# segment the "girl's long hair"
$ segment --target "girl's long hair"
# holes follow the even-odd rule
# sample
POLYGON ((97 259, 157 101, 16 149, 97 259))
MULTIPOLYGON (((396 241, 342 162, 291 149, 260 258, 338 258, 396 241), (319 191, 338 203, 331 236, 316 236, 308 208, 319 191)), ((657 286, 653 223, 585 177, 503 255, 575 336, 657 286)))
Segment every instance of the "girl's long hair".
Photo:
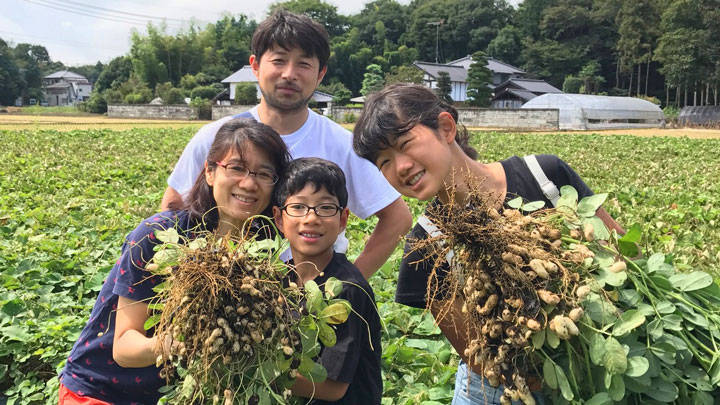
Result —
POLYGON ((381 90, 370 95, 366 101, 361 115, 355 125, 353 132, 353 147, 356 153, 374 164, 380 151, 389 147, 395 142, 396 138, 410 130, 419 123, 434 130, 438 130, 438 115, 443 112, 449 112, 457 124, 457 132, 455 140, 465 153, 474 160, 478 157, 477 151, 469 144, 469 137, 467 129, 458 122, 458 112, 454 107, 441 99, 430 89, 421 85, 401 83, 388 86, 381 90))
MULTIPOLYGON (((242 162, 245 162, 244 150, 247 146, 248 142, 268 155, 277 175, 282 177, 290 160, 290 156, 286 145, 278 133, 269 126, 251 119, 239 119, 231 119, 219 129, 208 153, 207 160, 208 170, 213 171, 217 170, 217 162, 221 161, 229 152, 237 152, 242 162)), ((191 219, 205 224, 206 228, 210 230, 216 227, 219 219, 216 201, 213 196, 212 186, 207 185, 204 169, 198 176, 193 186, 181 203, 173 203, 168 207, 172 210, 187 210, 191 219)), ((271 216, 272 200, 270 204, 262 214, 271 216)))

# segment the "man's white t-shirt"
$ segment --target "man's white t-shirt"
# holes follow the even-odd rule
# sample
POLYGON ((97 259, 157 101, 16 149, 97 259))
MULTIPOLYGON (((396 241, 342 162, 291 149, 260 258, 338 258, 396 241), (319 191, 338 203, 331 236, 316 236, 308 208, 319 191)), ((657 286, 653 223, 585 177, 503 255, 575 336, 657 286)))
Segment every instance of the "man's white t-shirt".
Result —
MULTIPOLYGON (((333 121, 309 110, 308 118, 301 128, 293 133, 281 136, 285 142, 292 158, 309 157, 319 157, 336 163, 345 173, 348 196, 348 207, 353 214, 364 219, 383 209, 397 199, 400 195, 387 181, 373 164, 357 155, 352 148, 352 134, 333 121)), ((218 129, 234 117, 224 117, 201 128, 188 143, 168 180, 168 185, 183 196, 188 192, 203 169, 205 161, 218 129)), ((335 251, 346 252, 348 241, 342 233, 336 242, 335 251)), ((260 121, 256 107, 248 111, 256 121, 260 121)))

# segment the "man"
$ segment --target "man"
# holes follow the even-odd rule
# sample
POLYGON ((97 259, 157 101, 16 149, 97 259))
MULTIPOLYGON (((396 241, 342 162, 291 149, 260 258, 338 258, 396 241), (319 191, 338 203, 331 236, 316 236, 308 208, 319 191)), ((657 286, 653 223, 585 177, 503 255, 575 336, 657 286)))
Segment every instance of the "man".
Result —
MULTIPOLYGON (((334 122, 309 110, 307 104, 326 73, 330 51, 328 34, 321 25, 307 17, 279 10, 260 24, 253 37, 250 64, 259 84, 262 95, 260 104, 241 116, 255 119, 272 127, 283 137, 293 158, 306 157, 321 157, 337 164, 345 171, 349 196, 348 207, 357 217, 365 218, 375 214, 378 218, 378 223, 355 264, 367 279, 389 258, 400 238, 408 232, 412 224, 412 218, 407 205, 371 163, 359 157, 352 149, 352 135, 334 122)), ((218 129, 232 117, 227 117, 202 127, 186 147, 170 177, 161 205, 164 210, 173 202, 178 202, 191 187, 202 169, 210 146, 218 129)), ((342 234, 336 243, 336 250, 343 253, 347 248, 347 240, 342 234)))

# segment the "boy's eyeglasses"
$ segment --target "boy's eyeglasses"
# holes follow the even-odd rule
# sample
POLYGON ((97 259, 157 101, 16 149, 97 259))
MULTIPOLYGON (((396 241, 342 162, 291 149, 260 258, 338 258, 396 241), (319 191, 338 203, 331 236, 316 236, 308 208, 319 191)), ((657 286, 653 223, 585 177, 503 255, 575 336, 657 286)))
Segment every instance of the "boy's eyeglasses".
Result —
POLYGON ((258 183, 266 185, 273 185, 277 183, 279 179, 278 176, 271 172, 262 170, 255 172, 244 166, 238 164, 230 163, 226 164, 222 162, 215 162, 218 166, 222 167, 226 170, 229 177, 238 180, 243 179, 251 175, 253 175, 258 183))
POLYGON ((318 217, 331 217, 336 215, 343 208, 336 204, 330 203, 326 203, 315 206, 311 206, 301 203, 291 203, 293 204, 288 204, 280 208, 280 209, 285 211, 289 216, 296 217, 305 217, 312 209, 318 217))

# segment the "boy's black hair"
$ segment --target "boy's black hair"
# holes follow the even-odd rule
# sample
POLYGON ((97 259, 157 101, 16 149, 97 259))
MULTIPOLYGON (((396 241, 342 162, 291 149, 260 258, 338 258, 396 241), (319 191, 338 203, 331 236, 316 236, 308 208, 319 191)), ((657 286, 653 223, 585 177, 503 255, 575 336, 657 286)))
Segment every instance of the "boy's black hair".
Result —
POLYGON ((300 158, 292 161, 287 167, 285 172, 285 176, 281 177, 274 190, 275 201, 279 206, 283 206, 289 197, 298 193, 309 184, 313 184, 315 193, 323 187, 332 195, 337 197, 339 205, 344 208, 346 207, 348 198, 345 176, 341 168, 334 163, 324 159, 318 158, 300 158))
POLYGON ((310 55, 317 57, 320 71, 327 65, 330 54, 329 35, 323 26, 305 15, 292 13, 280 8, 259 24, 252 38, 252 52, 259 61, 264 53, 278 46, 286 50, 293 48, 298 48, 310 55))
POLYGON ((477 159, 477 151, 469 145, 469 136, 465 127, 458 123, 458 112, 454 107, 441 99, 430 89, 421 85, 401 83, 388 86, 381 90, 372 94, 367 98, 362 112, 355 125, 353 132, 353 148, 357 154, 375 164, 380 151, 389 147, 395 142, 396 138, 410 130, 419 123, 434 130, 438 130, 438 117, 441 112, 449 112, 457 124, 457 132, 455 140, 467 155, 473 159, 477 159))

